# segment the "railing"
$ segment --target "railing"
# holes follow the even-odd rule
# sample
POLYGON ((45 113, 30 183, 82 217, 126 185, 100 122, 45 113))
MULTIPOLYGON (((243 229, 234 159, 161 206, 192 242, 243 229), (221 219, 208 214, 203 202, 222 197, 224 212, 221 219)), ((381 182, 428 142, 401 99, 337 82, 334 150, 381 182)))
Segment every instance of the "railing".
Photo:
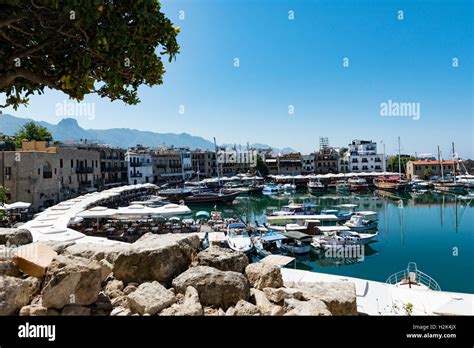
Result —
POLYGON ((391 285, 397 284, 405 280, 410 281, 410 274, 414 274, 416 278, 414 280, 418 283, 423 285, 434 291, 441 291, 439 284, 431 277, 424 273, 418 270, 416 264, 411 262, 408 265, 407 269, 395 273, 388 277, 386 281, 387 284, 393 284, 391 285))
POLYGON ((131 173, 130 176, 132 178, 142 177, 144 175, 141 173, 131 173))
POLYGON ((134 167, 151 166, 152 164, 152 162, 146 162, 141 161, 137 162, 129 162, 130 167, 134 167))
POLYGON ((82 174, 93 173, 94 170, 93 167, 89 167, 79 166, 81 167, 76 167, 76 171, 75 169, 76 174, 82 174))

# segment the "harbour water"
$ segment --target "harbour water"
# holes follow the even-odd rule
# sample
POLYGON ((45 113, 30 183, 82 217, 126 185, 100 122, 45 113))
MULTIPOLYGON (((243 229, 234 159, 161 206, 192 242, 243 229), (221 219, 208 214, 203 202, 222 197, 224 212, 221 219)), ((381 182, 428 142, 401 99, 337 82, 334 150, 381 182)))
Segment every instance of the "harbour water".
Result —
MULTIPOLYGON (((364 194, 341 195, 333 191, 320 196, 314 196, 303 191, 292 194, 272 196, 254 195, 238 197, 233 206, 221 206, 216 209, 223 211, 224 216, 233 216, 237 213, 250 222, 265 222, 265 210, 271 207, 279 208, 292 201, 296 203, 310 200, 324 208, 350 203, 359 205, 355 210, 371 210, 379 212, 378 236, 376 241, 366 246, 362 257, 329 257, 322 252, 311 251, 311 253, 297 257, 295 268, 317 272, 361 278, 384 282, 390 274, 405 269, 409 261, 416 262, 419 269, 431 276, 438 282, 442 290, 447 291, 474 293, 474 206, 474 199, 460 196, 429 193, 421 195, 407 194, 395 194, 377 191, 364 194)), ((198 206, 195 210, 211 210, 215 207, 198 206)))

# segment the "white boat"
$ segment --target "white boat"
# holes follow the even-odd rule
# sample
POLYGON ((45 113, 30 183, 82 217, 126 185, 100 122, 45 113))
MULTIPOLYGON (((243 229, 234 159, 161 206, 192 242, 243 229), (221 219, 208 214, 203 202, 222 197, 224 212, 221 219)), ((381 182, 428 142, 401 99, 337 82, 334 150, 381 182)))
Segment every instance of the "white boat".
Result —
POLYGON ((283 206, 281 210, 277 211, 273 211, 270 215, 275 216, 299 215, 307 215, 313 213, 313 207, 305 204, 290 203, 289 205, 283 206))
POLYGON ((357 215, 355 215, 350 218, 350 220, 343 224, 348 227, 352 230, 359 231, 375 229, 377 228, 377 221, 365 219, 363 216, 357 215))
POLYGON ((360 233, 353 231, 349 231, 336 231, 326 232, 321 235, 313 237, 313 241, 311 244, 313 247, 326 249, 329 248, 342 245, 342 246, 351 245, 363 245, 367 244, 371 242, 378 236, 378 232, 374 233, 360 233))
POLYGON ((267 195, 275 195, 281 193, 281 188, 278 186, 271 184, 269 184, 264 187, 262 191, 262 194, 267 195))
POLYGON ((427 190, 432 186, 431 182, 426 181, 421 179, 416 178, 412 180, 411 180, 409 184, 413 190, 427 190))
POLYGON ((406 288, 415 290, 430 291, 441 291, 439 284, 431 277, 424 273, 418 270, 416 263, 410 261, 406 269, 395 273, 390 276, 386 281, 387 285, 388 284, 394 285, 395 287, 406 288))
POLYGON ((355 214, 353 215, 362 217, 366 220, 373 221, 378 221, 379 217, 378 218, 378 213, 374 211, 358 211, 353 213, 355 214))
POLYGON ((336 191, 343 192, 341 193, 346 193, 350 192, 349 188, 349 184, 345 181, 337 181, 335 185, 336 189, 336 191))
POLYGON ((326 189, 325 185, 320 182, 319 180, 314 180, 316 181, 309 181, 307 185, 308 191, 311 193, 320 193, 325 191, 326 189))
POLYGON ((312 236, 307 234, 296 231, 286 231, 281 233, 286 239, 281 240, 281 248, 291 254, 305 254, 310 252, 311 248, 312 236))
POLYGON ((296 190, 296 185, 294 184, 286 183, 281 186, 281 189, 287 192, 291 192, 296 190))
POLYGON ((226 240, 230 248, 235 251, 242 252, 250 252, 253 248, 253 244, 250 236, 248 232, 245 224, 241 223, 230 223, 227 228, 226 240))
POLYGON ((348 181, 348 189, 351 191, 367 191, 369 188, 367 181, 363 178, 350 178, 348 181))
POLYGON ((272 231, 265 231, 259 235, 252 238, 253 243, 256 251, 258 255, 265 257, 272 254, 277 254, 281 253, 281 241, 287 238, 279 233, 272 231))
POLYGON ((457 182, 464 185, 467 188, 474 188, 474 175, 471 175, 467 174, 465 175, 461 175, 457 177, 457 182))

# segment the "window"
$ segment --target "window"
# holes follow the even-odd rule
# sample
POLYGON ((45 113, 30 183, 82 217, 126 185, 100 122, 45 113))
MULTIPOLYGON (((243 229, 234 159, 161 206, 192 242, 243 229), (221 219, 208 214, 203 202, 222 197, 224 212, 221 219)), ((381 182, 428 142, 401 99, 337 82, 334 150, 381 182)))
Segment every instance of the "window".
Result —
POLYGON ((71 164, 71 168, 75 167, 74 166, 74 162, 73 159, 71 159, 70 164, 71 164))
POLYGON ((63 159, 60 159, 60 168, 63 168, 63 159))
POLYGON ((7 176, 11 176, 11 167, 5 167, 5 175, 7 176))
POLYGON ((50 163, 49 162, 45 162, 43 165, 43 178, 46 179, 52 178, 52 168, 50 163))

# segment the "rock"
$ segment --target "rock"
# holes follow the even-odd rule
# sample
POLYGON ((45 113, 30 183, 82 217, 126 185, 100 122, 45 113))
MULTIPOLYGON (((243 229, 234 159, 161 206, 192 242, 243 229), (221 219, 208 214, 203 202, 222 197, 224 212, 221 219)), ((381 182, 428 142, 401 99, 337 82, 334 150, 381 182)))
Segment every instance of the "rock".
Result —
POLYGON ((50 247, 46 245, 38 243, 33 243, 31 244, 25 245, 18 248, 14 261, 19 269, 20 269, 25 273, 29 275, 34 277, 41 278, 46 274, 46 270, 50 265, 52 261, 58 254, 50 247))
POLYGON ((243 253, 236 252, 230 249, 213 246, 197 254, 194 264, 202 266, 208 266, 216 268, 222 271, 232 271, 236 272, 243 273, 245 269, 249 263, 248 257, 243 253))
POLYGON ((16 254, 17 247, 8 247, 4 245, 0 245, 0 261, 11 261, 14 257, 16 254))
POLYGON ((34 278, 22 279, 8 276, 0 277, 0 316, 6 316, 15 314, 16 311, 29 304, 38 290, 39 286, 39 282, 35 283, 34 278))
POLYGON ((187 269, 196 253, 199 247, 200 241, 198 236, 194 234, 171 234, 159 235, 147 233, 135 242, 131 246, 126 252, 120 253, 115 262, 113 272, 116 278, 128 283, 128 282, 135 281, 140 283, 155 280, 163 284, 169 284, 174 277, 187 269))
POLYGON ((261 290, 267 287, 272 288, 278 288, 283 287, 283 281, 280 268, 278 266, 259 262, 248 265, 245 270, 245 274, 250 283, 252 287, 261 290))
POLYGON ((225 308, 235 304, 240 300, 247 300, 249 296, 249 285, 247 280, 241 273, 228 271, 228 272, 221 271, 215 268, 206 266, 198 266, 190 268, 172 281, 172 285, 177 292, 184 293, 189 285, 193 287, 198 291, 200 301, 203 305, 218 306, 225 308))
POLYGON ((137 289, 137 286, 129 284, 123 289, 123 293, 126 295, 128 295, 137 289))
POLYGON ((106 279, 108 276, 112 274, 113 268, 113 264, 108 261, 109 260, 103 259, 99 261, 99 263, 101 266, 101 277, 102 281, 106 279))
POLYGON ((118 307, 129 308, 130 300, 131 299, 127 296, 119 296, 112 299, 111 302, 112 307, 118 307))
POLYGON ((42 305, 38 304, 32 304, 22 307, 19 313, 20 316, 56 316, 60 314, 57 310, 50 308, 43 307, 42 305))
POLYGON ((7 260, 3 261, 0 261, 0 276, 5 276, 18 277, 22 276, 20 271, 16 265, 12 260, 7 260))
POLYGON ((35 243, 41 244, 47 246, 51 248, 58 254, 62 254, 65 250, 67 248, 75 244, 75 242, 73 241, 40 241, 42 242, 37 242, 35 243))
POLYGON ((110 298, 104 292, 100 292, 97 301, 91 306, 90 307, 92 316, 108 316, 113 309, 110 298))
POLYGON ((64 255, 69 255, 76 256, 98 261, 106 260, 113 265, 119 254, 129 249, 131 246, 122 244, 110 245, 105 245, 94 243, 80 243, 67 247, 64 251, 64 255))
POLYGON ((286 311, 286 315, 306 316, 310 315, 315 316, 330 316, 332 315, 324 302, 316 299, 313 299, 309 301, 302 301, 290 298, 284 300, 284 306, 286 311))
POLYGON ((208 307, 204 307, 204 315, 207 316, 218 316, 225 315, 225 312, 220 308, 208 307), (223 315, 222 313, 223 311, 223 315))
POLYGON ((175 303, 169 307, 162 310, 158 315, 161 316, 182 316, 182 305, 175 303))
POLYGON ((133 313, 129 310, 131 309, 120 307, 116 307, 110 312, 110 316, 131 316, 132 314, 133 313))
POLYGON ((104 291, 105 294, 111 298, 119 297, 125 294, 121 291, 124 287, 124 286, 123 282, 115 279, 110 281, 106 284, 104 291))
POLYGON ((67 305, 90 305, 96 301, 101 287, 101 267, 98 262, 80 257, 59 255, 53 260, 48 269, 45 278, 42 294, 43 306, 60 309, 67 305))
POLYGON ((0 228, 0 244, 3 244, 7 246, 17 246, 32 243, 33 239, 31 234, 28 230, 24 229, 10 228, 0 228))
POLYGON ((185 294, 183 303, 181 307, 180 314, 188 316, 196 316, 203 315, 203 310, 202 306, 200 302, 199 295, 197 290, 191 286, 187 286, 185 294))
POLYGON ((129 305, 132 312, 142 315, 146 313, 153 315, 176 302, 176 297, 157 281, 149 283, 144 283, 139 286, 137 290, 128 295, 130 301, 129 305))
POLYGON ((61 313, 62 316, 90 316, 91 314, 91 309, 87 307, 75 305, 69 305, 64 307, 61 313))
POLYGON ((235 314, 235 308, 233 307, 229 307, 225 313, 226 316, 234 316, 235 314))
POLYGON ((287 288, 282 287, 280 288, 264 288, 263 291, 266 297, 266 298, 275 303, 278 303, 288 298, 301 299, 302 295, 301 291, 297 289, 287 288))
MULTIPOLYGON (((242 300, 240 300, 235 306, 233 315, 242 316, 251 316, 260 315, 260 313, 257 307, 257 306, 254 305, 246 301, 242 300)), ((227 311, 225 315, 228 315, 227 311)))
POLYGON ((263 291, 253 288, 250 291, 250 296, 253 300, 261 314, 265 315, 278 316, 283 315, 284 312, 282 307, 272 304, 266 297, 263 291))
POLYGON ((308 300, 315 299, 323 301, 327 306, 328 310, 334 315, 357 315, 357 309, 355 285, 354 283, 342 281, 335 282, 296 283, 294 287, 298 289, 302 292, 302 298, 308 300))

